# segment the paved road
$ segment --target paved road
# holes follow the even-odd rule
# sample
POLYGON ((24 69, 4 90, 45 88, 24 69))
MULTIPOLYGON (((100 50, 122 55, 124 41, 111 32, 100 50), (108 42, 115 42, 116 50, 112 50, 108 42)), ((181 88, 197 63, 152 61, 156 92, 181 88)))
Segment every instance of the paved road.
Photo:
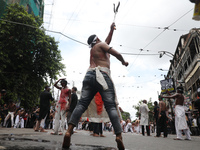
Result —
MULTIPOLYGON (((1 128, 0 126, 0 149, 6 149, 19 150, 23 149, 25 150, 30 149, 35 150, 33 149, 42 150, 62 150, 61 146, 63 140, 63 136, 59 135, 51 135, 52 130, 48 130, 48 133, 35 132, 31 129, 21 129, 1 128)), ((126 149, 127 150, 200 150, 200 136, 192 136, 192 141, 186 141, 184 140, 180 141, 176 141, 172 139, 175 138, 175 135, 169 135, 168 138, 155 138, 153 135, 149 137, 140 135, 142 134, 129 133, 123 133, 123 139, 126 149)), ((112 132, 104 132, 105 137, 94 137, 89 135, 91 134, 87 131, 83 131, 81 130, 74 134, 71 139, 72 145, 70 148, 72 150, 115 150, 116 146, 115 137, 112 132)))

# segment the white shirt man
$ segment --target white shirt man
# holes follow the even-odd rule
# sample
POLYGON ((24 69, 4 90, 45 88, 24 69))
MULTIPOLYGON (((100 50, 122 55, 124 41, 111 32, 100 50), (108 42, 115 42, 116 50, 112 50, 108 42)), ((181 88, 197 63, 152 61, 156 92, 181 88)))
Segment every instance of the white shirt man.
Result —
POLYGON ((140 118, 140 124, 142 127, 142 131, 143 137, 145 135, 144 130, 144 126, 146 126, 147 135, 150 136, 149 123, 149 114, 148 114, 150 110, 149 109, 147 105, 147 101, 145 100, 143 100, 143 104, 141 104, 139 108, 140 118))

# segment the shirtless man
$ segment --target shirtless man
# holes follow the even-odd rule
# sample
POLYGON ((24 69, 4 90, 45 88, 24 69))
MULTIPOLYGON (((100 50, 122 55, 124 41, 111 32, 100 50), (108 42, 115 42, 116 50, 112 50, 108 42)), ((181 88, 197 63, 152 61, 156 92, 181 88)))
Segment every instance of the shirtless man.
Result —
POLYGON ((9 100, 8 103, 8 111, 9 111, 4 121, 4 125, 3 125, 5 128, 7 120, 11 117, 11 127, 15 126, 14 125, 14 115, 16 108, 15 102, 14 104, 12 100, 9 100))
POLYGON ((60 98, 56 105, 55 110, 55 125, 54 132, 50 133, 53 135, 57 135, 58 133, 58 132, 60 125, 60 117, 61 119, 61 133, 59 135, 65 134, 64 133, 64 127, 66 115, 66 112, 70 110, 69 109, 71 98, 71 89, 68 89, 67 84, 69 83, 64 79, 59 79, 54 85, 56 88, 61 90, 60 97, 60 98), (62 83, 61 84, 61 86, 58 86, 58 82, 62 83))
POLYGON ((161 133, 161 131, 164 131, 164 138, 168 137, 167 136, 167 131, 168 133, 167 128, 167 122, 166 124, 167 119, 166 112, 167 110, 166 103, 162 101, 162 100, 159 96, 159 109, 158 113, 159 111, 158 116, 157 130, 157 134, 156 137, 160 137, 161 133))
POLYGON ((128 66, 128 62, 125 61, 121 54, 108 45, 110 43, 114 29, 115 24, 113 23, 110 30, 109 34, 105 41, 106 42, 101 42, 99 38, 95 35, 91 35, 88 39, 88 44, 89 44, 91 48, 90 53, 90 66, 87 72, 83 81, 82 94, 80 99, 76 107, 73 112, 68 125, 68 129, 64 137, 63 146, 61 147, 65 148, 69 148, 70 146, 70 141, 72 133, 74 126, 79 123, 78 122, 82 114, 87 108, 93 98, 98 91, 102 97, 103 102, 109 117, 112 123, 116 136, 116 140, 118 149, 123 150, 125 149, 122 139, 122 128, 120 124, 120 120, 119 115, 117 111, 115 92, 113 83, 110 76, 110 54, 116 57, 124 66, 128 66))
POLYGON ((185 110, 183 105, 184 103, 184 96, 182 95, 183 93, 183 87, 179 86, 181 87, 177 87, 177 93, 171 96, 161 96, 164 98, 174 98, 176 100, 175 103, 175 123, 177 138, 174 138, 174 140, 182 140, 182 130, 183 130, 186 136, 186 139, 184 140, 191 140, 190 133, 186 120, 185 114, 185 110))

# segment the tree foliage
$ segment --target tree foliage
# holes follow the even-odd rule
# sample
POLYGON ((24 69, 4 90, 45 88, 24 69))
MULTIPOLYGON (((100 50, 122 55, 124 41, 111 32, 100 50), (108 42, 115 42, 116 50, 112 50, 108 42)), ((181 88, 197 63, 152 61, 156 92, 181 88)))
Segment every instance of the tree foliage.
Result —
MULTIPOLYGON (((151 100, 151 98, 147 103, 148 107, 150 111, 149 116, 149 120, 151 123, 154 119, 153 118, 153 113, 150 112, 153 112, 154 108, 154 106, 151 100)), ((136 115, 137 118, 139 118, 139 109, 140 105, 144 102, 141 102, 144 100, 140 100, 137 105, 133 105, 133 108, 137 110, 136 115)))
POLYGON ((28 14, 24 7, 19 5, 15 3, 15 4, 8 5, 6 11, 0 21, 0 65, 1 63, 0 72, 0 89, 5 88, 7 91, 15 101, 19 99, 21 100, 21 104, 25 107, 31 107, 34 103, 38 101, 39 95, 45 84, 55 79, 57 75, 64 72, 64 64, 61 63, 62 58, 60 52, 58 49, 58 44, 53 37, 47 36, 41 26, 42 24, 42 20, 32 14, 28 14))
POLYGON ((128 112, 123 112, 125 111, 121 112, 122 118, 122 119, 126 121, 128 119, 130 119, 130 113, 128 112))

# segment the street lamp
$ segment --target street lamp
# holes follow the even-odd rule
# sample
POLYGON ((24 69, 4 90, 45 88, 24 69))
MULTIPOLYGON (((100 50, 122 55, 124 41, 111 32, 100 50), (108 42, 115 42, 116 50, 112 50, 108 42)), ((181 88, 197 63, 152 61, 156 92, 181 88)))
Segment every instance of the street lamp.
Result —
POLYGON ((163 55, 166 55, 172 58, 175 56, 171 53, 167 51, 160 51, 157 53, 161 54, 159 56, 159 58, 162 58, 163 55), (170 55, 169 56, 169 54, 170 54, 170 55))

